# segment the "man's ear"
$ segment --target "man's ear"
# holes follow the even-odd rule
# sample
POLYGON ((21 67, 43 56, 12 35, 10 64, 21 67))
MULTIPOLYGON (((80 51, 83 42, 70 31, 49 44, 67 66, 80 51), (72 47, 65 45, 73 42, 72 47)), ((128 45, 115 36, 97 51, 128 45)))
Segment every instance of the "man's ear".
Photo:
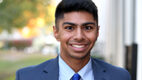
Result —
POLYGON ((59 35, 59 29, 58 31, 57 27, 53 26, 53 30, 54 36, 58 42, 59 40, 60 42, 59 35))

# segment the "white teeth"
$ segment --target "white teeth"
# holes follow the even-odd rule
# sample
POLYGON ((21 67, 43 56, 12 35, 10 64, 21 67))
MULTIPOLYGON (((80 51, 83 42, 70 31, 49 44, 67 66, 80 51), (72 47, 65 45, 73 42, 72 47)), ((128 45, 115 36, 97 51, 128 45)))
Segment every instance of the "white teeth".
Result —
POLYGON ((79 48, 83 48, 85 46, 83 45, 71 45, 74 47, 79 48))

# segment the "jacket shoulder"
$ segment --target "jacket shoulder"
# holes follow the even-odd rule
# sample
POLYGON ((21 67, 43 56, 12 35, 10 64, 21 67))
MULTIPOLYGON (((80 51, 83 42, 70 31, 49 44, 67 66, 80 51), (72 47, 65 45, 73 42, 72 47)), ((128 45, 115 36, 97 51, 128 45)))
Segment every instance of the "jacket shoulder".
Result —
POLYGON ((48 60, 38 65, 34 65, 22 68, 16 71, 16 80, 40 80, 36 78, 38 77, 37 76, 41 75, 44 69, 48 64, 54 60, 55 59, 50 59, 52 60, 48 60))
POLYGON ((17 71, 21 72, 27 72, 32 71, 36 69, 38 70, 43 68, 49 63, 55 59, 51 59, 49 60, 48 60, 40 64, 36 65, 34 65, 22 68, 17 71))
POLYGON ((97 59, 93 59, 93 62, 94 60, 95 64, 100 65, 98 66, 104 69, 106 74, 111 78, 114 78, 110 80, 132 80, 131 79, 129 72, 125 69, 120 67, 118 67, 113 65, 106 62, 102 60, 97 59), (116 78, 117 78, 118 79, 116 79, 116 78))

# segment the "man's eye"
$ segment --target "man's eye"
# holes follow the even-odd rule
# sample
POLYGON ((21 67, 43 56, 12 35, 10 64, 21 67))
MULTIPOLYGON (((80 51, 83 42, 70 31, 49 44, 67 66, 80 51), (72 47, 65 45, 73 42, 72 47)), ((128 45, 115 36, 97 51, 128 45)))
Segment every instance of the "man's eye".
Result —
POLYGON ((68 26, 64 28, 68 30, 73 30, 73 27, 72 26, 68 26))
POLYGON ((94 28, 91 26, 85 26, 84 29, 86 30, 90 30, 94 28))

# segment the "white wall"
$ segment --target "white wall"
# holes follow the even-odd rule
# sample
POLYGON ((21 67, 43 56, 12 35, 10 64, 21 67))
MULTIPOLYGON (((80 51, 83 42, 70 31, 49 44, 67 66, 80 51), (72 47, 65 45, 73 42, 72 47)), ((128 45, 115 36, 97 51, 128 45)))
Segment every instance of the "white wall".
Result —
POLYGON ((137 58, 138 56, 137 62, 138 60, 137 64, 138 62, 137 67, 137 80, 142 80, 142 0, 137 0, 136 3, 136 42, 138 45, 138 55, 137 58))
POLYGON ((123 33, 124 28, 123 23, 124 25, 123 12, 124 7, 123 4, 123 0, 107 0, 107 6, 103 8, 108 10, 107 11, 106 14, 105 12, 107 23, 105 24, 106 26, 105 25, 106 29, 106 34, 105 32, 106 40, 105 38, 106 42, 106 48, 105 53, 106 51, 105 56, 107 61, 112 63, 112 64, 122 67, 126 66, 124 65, 125 63, 124 64, 125 60, 124 47, 124 31, 123 33))

